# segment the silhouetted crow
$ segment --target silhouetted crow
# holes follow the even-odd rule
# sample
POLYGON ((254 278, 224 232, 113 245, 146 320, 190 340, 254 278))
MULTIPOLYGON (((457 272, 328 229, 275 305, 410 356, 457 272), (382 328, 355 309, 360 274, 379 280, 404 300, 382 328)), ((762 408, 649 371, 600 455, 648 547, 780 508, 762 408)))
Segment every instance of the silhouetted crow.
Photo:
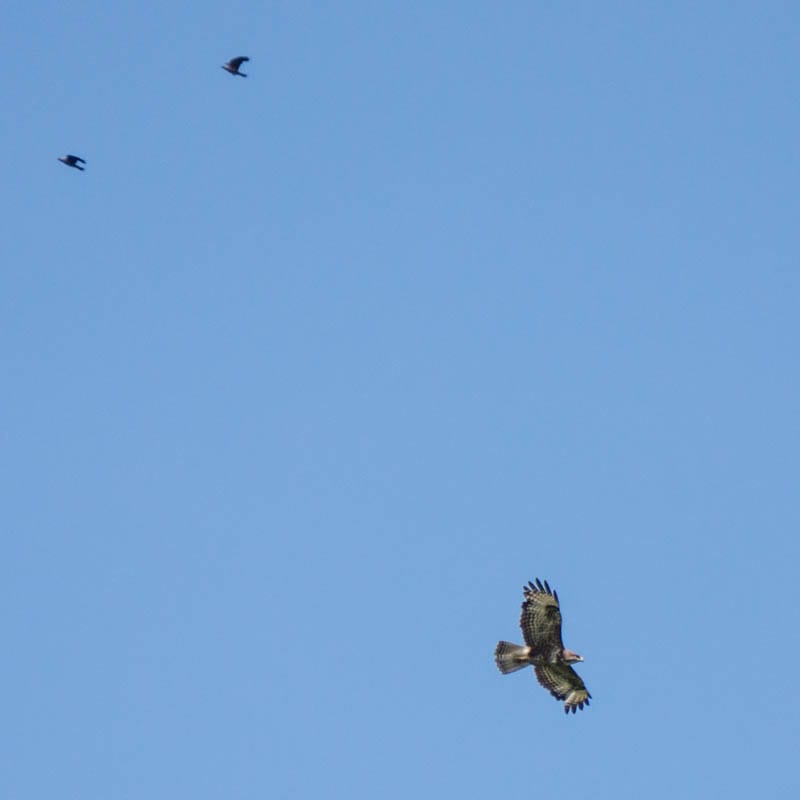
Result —
POLYGON ((73 155, 68 155, 57 158, 58 160, 68 166, 73 167, 79 170, 84 171, 84 167, 80 166, 78 162, 85 164, 86 162, 85 160, 77 156, 73 155))
POLYGON ((244 56, 240 56, 230 60, 222 66, 223 69, 234 75, 238 75, 243 77, 247 77, 246 74, 239 71, 241 64, 250 60, 249 57, 244 56))

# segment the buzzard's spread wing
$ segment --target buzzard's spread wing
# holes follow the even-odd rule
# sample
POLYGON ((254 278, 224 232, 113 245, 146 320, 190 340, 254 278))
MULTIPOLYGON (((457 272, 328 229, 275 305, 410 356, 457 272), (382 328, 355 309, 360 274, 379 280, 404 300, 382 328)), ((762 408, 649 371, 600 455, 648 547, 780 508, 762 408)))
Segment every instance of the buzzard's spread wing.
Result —
POLYGON ((575 713, 577 709, 583 709, 584 705, 588 706, 591 695, 587 690, 582 680, 572 667, 566 664, 549 664, 535 667, 537 681, 553 695, 556 699, 564 701, 565 713, 575 713))
POLYGON ((249 57, 244 56, 240 56, 232 59, 227 63, 236 70, 238 70, 242 63, 249 61, 249 57))
POLYGON ((525 643, 532 648, 532 654, 546 657, 555 651, 560 652, 563 648, 561 632, 561 617, 557 593, 551 590, 546 581, 542 583, 537 577, 536 583, 530 582, 523 590, 524 596, 520 621, 520 625, 525 643))

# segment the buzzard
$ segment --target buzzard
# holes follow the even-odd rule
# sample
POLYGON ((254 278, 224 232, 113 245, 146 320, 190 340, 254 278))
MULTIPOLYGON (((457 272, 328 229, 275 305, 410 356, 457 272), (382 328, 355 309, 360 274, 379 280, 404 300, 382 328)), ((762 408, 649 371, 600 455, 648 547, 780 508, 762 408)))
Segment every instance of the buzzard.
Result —
POLYGON ((583 657, 563 647, 561 631, 562 620, 557 592, 552 591, 546 580, 542 583, 537 577, 535 584, 531 581, 523 589, 524 598, 521 609, 520 625, 526 645, 518 645, 505 641, 498 642, 494 652, 495 663, 500 671, 505 674, 519 670, 529 665, 533 666, 537 681, 558 700, 564 701, 565 714, 588 706, 591 696, 582 680, 569 664, 584 661, 583 657))
POLYGON ((80 164, 84 164, 87 162, 80 157, 73 155, 69 154, 58 158, 58 160, 68 166, 73 167, 79 170, 84 171, 84 167, 80 166, 80 164))
POLYGON ((240 56, 230 60, 220 67, 234 75, 238 75, 243 77, 247 77, 246 74, 239 71, 241 64, 250 60, 249 57, 244 56, 240 56))

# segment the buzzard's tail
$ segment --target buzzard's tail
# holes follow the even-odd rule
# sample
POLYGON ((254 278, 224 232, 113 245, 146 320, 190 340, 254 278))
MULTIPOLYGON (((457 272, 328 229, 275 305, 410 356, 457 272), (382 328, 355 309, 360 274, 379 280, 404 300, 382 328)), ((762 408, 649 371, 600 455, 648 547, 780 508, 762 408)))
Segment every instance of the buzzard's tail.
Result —
POLYGON ((507 674, 519 670, 530 665, 529 654, 529 648, 526 646, 516 645, 506 641, 499 641, 495 649, 494 654, 495 663, 502 674, 507 674))

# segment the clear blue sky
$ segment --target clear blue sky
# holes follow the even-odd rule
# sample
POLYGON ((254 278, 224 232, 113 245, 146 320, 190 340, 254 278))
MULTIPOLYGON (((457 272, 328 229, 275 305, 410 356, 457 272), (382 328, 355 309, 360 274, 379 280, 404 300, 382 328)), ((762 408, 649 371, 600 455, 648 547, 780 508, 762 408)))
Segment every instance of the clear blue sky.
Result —
POLYGON ((2 471, 3 755, 0 796, 20 800, 487 798, 501 791, 567 798, 796 798, 800 729, 798 611, 799 345, 800 7, 790 2, 236 2, 11 2, 4 9, 2 105, 2 471), (538 575, 562 595, 566 644, 587 658, 579 669, 594 697, 591 708, 568 718, 527 672, 501 677, 491 659, 497 638, 516 639, 521 585, 538 575), (245 81, 218 66, 239 53, 251 56, 245 81), (68 151, 88 160, 84 174, 57 163, 68 151))

